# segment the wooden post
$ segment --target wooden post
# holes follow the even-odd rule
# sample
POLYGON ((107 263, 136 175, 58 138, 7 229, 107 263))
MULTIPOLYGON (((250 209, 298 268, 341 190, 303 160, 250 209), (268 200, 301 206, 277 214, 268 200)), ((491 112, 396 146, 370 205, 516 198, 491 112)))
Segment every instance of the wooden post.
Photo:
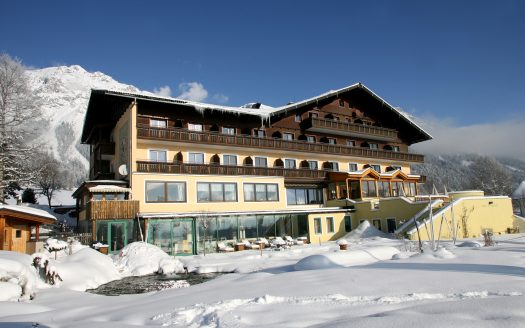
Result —
POLYGON ((4 244, 6 241, 4 240, 5 232, 5 218, 2 216, 0 216, 0 250, 4 250, 4 244))
POLYGON ((37 241, 37 243, 40 239, 40 224, 36 224, 35 233, 35 241, 37 241))

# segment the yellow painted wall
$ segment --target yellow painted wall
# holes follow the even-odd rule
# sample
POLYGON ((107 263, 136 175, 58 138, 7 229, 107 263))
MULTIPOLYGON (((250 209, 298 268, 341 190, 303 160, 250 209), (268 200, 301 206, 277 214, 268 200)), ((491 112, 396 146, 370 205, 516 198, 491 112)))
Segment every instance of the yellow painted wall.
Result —
POLYGON ((346 214, 353 217, 354 213, 348 213, 345 211, 334 213, 317 213, 308 215, 308 226, 309 234, 308 238, 311 243, 316 244, 320 242, 333 241, 338 239, 342 237, 346 234, 344 223, 344 218, 346 214), (314 223, 314 218, 321 218, 321 222, 322 234, 315 234, 314 223), (328 232, 328 230, 326 218, 333 217, 334 227, 334 232, 328 232))
MULTIPOLYGON (((506 197, 478 197, 474 198, 464 198, 454 203, 454 205, 444 208, 441 213, 437 212, 438 216, 434 220, 434 233, 435 239, 438 239, 439 231, 441 224, 441 239, 452 239, 451 231, 453 226, 452 221, 452 211, 454 215, 454 221, 457 232, 457 239, 478 237, 487 229, 493 230, 494 235, 506 233, 508 228, 515 228, 515 220, 513 215, 511 198, 506 197), (441 223, 443 216, 443 223, 441 223)), ((428 240, 431 233, 431 228, 429 223, 419 226, 421 239, 428 240)), ((414 231, 410 236, 411 239, 417 239, 417 235, 414 231)))
POLYGON ((427 202, 410 202, 403 198, 387 198, 379 200, 379 207, 376 209, 373 201, 365 201, 356 203, 354 207, 357 211, 353 213, 352 228, 353 229, 357 228, 361 220, 368 220, 372 225, 373 219, 380 219, 381 223, 381 229, 383 232, 387 232, 387 219, 392 218, 396 219, 396 227, 399 227, 400 225, 408 220, 425 208, 428 204, 427 202))
POLYGON ((470 197, 482 197, 484 196, 484 192, 479 190, 471 190, 469 191, 449 192, 448 194, 451 201, 453 201, 461 198, 470 197))
POLYGON ((113 171, 117 179, 121 179, 123 178, 118 171, 118 167, 123 164, 127 164, 128 172, 131 172, 130 159, 131 161, 130 155, 132 150, 131 147, 132 143, 131 140, 133 131, 132 126, 132 121, 133 111, 136 105, 132 104, 119 119, 116 124, 112 132, 113 140, 115 144, 115 155, 112 164, 113 171))
MULTIPOLYGON (((284 179, 280 177, 233 176, 203 175, 150 174, 135 173, 132 178, 133 180, 133 199, 140 200, 140 206, 141 212, 150 213, 161 212, 159 213, 174 212, 207 212, 240 211, 283 210, 287 208, 286 201, 286 195, 284 185, 284 179), (161 181, 186 182, 186 202, 182 203, 145 203, 145 185, 146 181, 161 181), (197 202, 197 182, 214 182, 237 183, 237 202, 197 202), (243 183, 274 183, 278 184, 279 194, 279 201, 263 202, 244 202, 243 183)), ((319 208, 319 205, 312 205, 311 208, 319 208)))

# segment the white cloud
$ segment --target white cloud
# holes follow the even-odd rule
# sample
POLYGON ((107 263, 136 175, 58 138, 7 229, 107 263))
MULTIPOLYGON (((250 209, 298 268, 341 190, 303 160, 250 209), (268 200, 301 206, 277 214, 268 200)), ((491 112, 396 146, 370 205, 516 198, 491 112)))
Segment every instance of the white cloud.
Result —
POLYGON ((166 85, 166 86, 161 87, 158 89, 154 89, 153 92, 154 94, 165 97, 171 97, 171 90, 170 86, 166 85))
POLYGON ((416 118, 416 121, 428 132, 433 136, 433 140, 422 142, 414 145, 412 148, 415 152, 433 154, 475 153, 485 155, 510 157, 525 160, 525 137, 524 133, 525 125, 525 117, 522 116, 498 122, 460 126, 449 119, 439 119, 434 117, 416 118))
POLYGON ((178 88, 181 93, 177 98, 182 99, 200 102, 205 100, 208 96, 208 92, 201 83, 197 82, 189 82, 187 83, 183 83, 179 84, 178 88))
POLYGON ((223 94, 219 94, 214 94, 212 98, 213 98, 213 100, 220 104, 223 104, 228 102, 229 101, 229 97, 223 94))

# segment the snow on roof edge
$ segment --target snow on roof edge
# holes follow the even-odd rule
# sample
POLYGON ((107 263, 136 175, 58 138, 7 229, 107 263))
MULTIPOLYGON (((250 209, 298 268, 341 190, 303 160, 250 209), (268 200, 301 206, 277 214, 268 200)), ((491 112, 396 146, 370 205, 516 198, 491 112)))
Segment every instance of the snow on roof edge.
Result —
POLYGON ((4 209, 22 213, 31 214, 56 220, 56 217, 43 210, 42 210, 35 208, 26 206, 14 205, 10 205, 0 204, 0 209, 4 209))

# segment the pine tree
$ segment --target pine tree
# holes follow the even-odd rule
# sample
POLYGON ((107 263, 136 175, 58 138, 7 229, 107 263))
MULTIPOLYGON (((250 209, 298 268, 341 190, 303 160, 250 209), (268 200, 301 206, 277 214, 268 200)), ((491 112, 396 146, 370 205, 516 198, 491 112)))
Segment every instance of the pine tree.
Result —
POLYGON ((31 188, 27 188, 23 191, 22 196, 22 201, 23 203, 27 203, 36 204, 37 202, 36 195, 33 189, 31 188))

